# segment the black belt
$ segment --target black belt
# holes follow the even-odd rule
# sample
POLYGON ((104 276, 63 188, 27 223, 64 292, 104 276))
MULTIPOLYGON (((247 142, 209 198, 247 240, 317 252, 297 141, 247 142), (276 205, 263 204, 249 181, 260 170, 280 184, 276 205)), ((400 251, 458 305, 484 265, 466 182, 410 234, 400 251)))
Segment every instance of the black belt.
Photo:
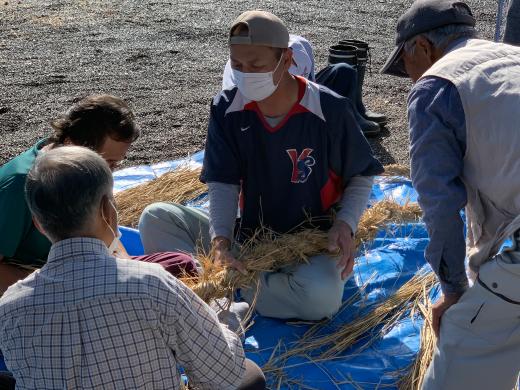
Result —
POLYGON ((519 305, 520 305, 520 302, 516 301, 513 300, 501 294, 496 292, 491 289, 481 280, 479 276, 477 278, 478 283, 487 290, 498 297, 507 302, 512 304, 519 305))

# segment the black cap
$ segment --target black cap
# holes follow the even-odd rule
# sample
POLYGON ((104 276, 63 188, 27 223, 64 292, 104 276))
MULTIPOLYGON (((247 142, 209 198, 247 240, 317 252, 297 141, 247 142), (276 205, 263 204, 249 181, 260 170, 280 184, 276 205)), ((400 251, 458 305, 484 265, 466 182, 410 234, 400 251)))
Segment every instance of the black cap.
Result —
POLYGON ((396 47, 388 59, 380 73, 403 77, 408 77, 401 59, 401 52, 406 41, 419 34, 448 25, 455 24, 461 24, 475 26, 476 22, 469 6, 464 2, 449 0, 416 0, 412 5, 398 20, 397 27, 396 47))

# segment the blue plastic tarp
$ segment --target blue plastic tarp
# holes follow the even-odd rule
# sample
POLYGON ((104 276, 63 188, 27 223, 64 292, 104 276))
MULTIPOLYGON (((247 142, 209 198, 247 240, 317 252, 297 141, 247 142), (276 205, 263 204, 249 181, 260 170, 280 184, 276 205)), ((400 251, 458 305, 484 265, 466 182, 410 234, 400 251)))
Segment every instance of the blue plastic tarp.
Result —
MULTIPOLYGON (((422 319, 406 316, 368 348, 363 348, 370 334, 337 358, 316 362, 315 356, 321 351, 310 351, 310 357, 294 357, 284 362, 285 384, 280 388, 349 389, 373 389, 383 386, 397 389, 396 382, 413 360, 419 348, 422 319)), ((358 301, 349 307, 344 307, 323 331, 334 332, 342 325, 365 313, 393 293, 414 275, 427 269, 423 254, 429 238, 422 223, 401 226, 393 226, 378 235, 375 241, 361 250, 355 266, 353 277, 347 282, 344 293, 344 301, 363 288, 358 301)), ((308 329, 310 325, 293 324, 274 319, 256 316, 253 325, 247 333, 244 345, 247 356, 262 366, 267 362, 273 353, 281 353, 291 348, 308 329)), ((417 201, 417 194, 408 179, 403 177, 385 178, 381 177, 376 180, 371 193, 370 204, 383 199, 391 199, 402 204, 417 201)), ((115 174, 115 189, 128 188, 149 180, 189 160, 162 163, 149 167, 128 168, 115 174)), ((130 230, 123 231, 123 243, 130 250, 138 239, 138 232, 130 230)), ((188 161, 195 165, 202 163, 203 153, 197 153, 188 161)), ((207 207, 207 200, 202 196, 194 202, 194 207, 207 207)), ((271 386, 275 388, 277 379, 267 376, 271 386)))
MULTIPOLYGON (((419 334, 422 323, 421 318, 412 319, 406 316, 385 334, 381 334, 370 347, 364 348, 369 335, 337 358, 318 361, 312 357, 320 351, 309 351, 309 357, 292 357, 284 363, 286 383, 280 388, 346 389, 374 389, 382 386, 394 388, 400 370, 406 369, 412 362, 419 348, 419 334)), ((428 240, 424 225, 419 223, 400 226, 394 226, 379 234, 375 241, 361 250, 355 266, 353 276, 346 284, 344 294, 345 300, 363 288, 357 301, 340 312, 325 328, 322 332, 334 332, 339 327, 371 309, 395 291, 417 273, 426 268, 423 253, 428 240)), ((288 350, 309 329, 309 325, 293 324, 284 321, 256 316, 253 325, 247 333, 244 345, 248 357, 262 366, 275 351, 282 352, 288 350)), ((187 159, 124 169, 114 174, 114 188, 115 192, 149 181, 182 164, 198 166, 202 163, 203 153, 199 152, 187 159)), ((385 199, 392 199, 401 203, 418 200, 410 181, 405 178, 378 178, 373 187, 370 203, 385 199)), ((138 231, 122 227, 122 241, 130 254, 137 255, 144 253, 138 231)), ((194 203, 194 207, 207 207, 207 198, 201 196, 194 203)), ((274 388, 277 378, 268 377, 270 384, 274 388)), ((0 357, 0 371, 4 363, 0 357)))

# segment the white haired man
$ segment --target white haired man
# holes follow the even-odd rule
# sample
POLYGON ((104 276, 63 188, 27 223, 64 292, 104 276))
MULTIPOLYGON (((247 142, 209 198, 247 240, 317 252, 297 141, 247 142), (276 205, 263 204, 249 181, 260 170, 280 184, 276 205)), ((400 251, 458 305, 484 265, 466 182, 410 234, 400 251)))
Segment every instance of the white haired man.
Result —
POLYGON ((430 238, 425 256, 440 279, 443 296, 432 308, 433 326, 439 338, 436 351, 424 383, 423 389, 511 389, 515 385, 520 367, 520 332, 517 327, 520 316, 520 183, 520 137, 515 119, 520 103, 520 49, 513 46, 476 39, 475 20, 468 5, 460 1, 446 0, 417 0, 399 20, 397 27, 397 46, 383 69, 383 73, 411 78, 415 83, 408 97, 408 111, 410 132, 412 180, 417 191, 430 238), (469 289, 464 265, 466 252, 463 221, 459 212, 466 206, 468 264, 475 284, 469 289), (501 245, 507 237, 513 237, 513 246, 510 250, 499 253, 501 245))
POLYGON ((30 389, 180 389, 180 378, 177 365, 182 366, 195 388, 210 389, 265 389, 265 379, 257 366, 245 358, 240 339, 217 320, 216 314, 189 289, 157 264, 114 258, 112 254, 117 242, 117 215, 112 194, 113 181, 111 171, 102 157, 85 147, 64 146, 39 155, 26 178, 26 199, 37 227, 52 243, 47 261, 41 269, 8 288, 0 300, 0 345, 7 367, 13 374, 19 388, 30 389))

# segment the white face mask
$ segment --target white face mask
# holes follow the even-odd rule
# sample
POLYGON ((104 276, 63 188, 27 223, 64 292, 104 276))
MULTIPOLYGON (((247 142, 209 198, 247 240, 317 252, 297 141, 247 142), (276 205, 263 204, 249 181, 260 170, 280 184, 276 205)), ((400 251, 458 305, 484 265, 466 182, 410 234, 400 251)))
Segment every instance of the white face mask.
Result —
POLYGON ((261 101, 272 95, 276 90, 281 80, 281 76, 277 84, 274 83, 273 76, 282 61, 283 53, 274 70, 270 72, 260 73, 246 73, 233 69, 232 70, 233 77, 238 88, 245 97, 253 101, 261 101))
MULTIPOLYGON (((115 233, 113 229, 105 218, 102 210, 102 215, 105 222, 112 233, 114 237, 113 241, 111 243, 108 247, 108 251, 110 255, 117 254, 119 248, 121 244, 119 239, 123 236, 122 235, 119 229, 117 229, 117 234, 115 233)), ((116 208, 113 203, 109 201, 114 210, 116 214, 116 218, 118 221, 118 213, 116 208)))

